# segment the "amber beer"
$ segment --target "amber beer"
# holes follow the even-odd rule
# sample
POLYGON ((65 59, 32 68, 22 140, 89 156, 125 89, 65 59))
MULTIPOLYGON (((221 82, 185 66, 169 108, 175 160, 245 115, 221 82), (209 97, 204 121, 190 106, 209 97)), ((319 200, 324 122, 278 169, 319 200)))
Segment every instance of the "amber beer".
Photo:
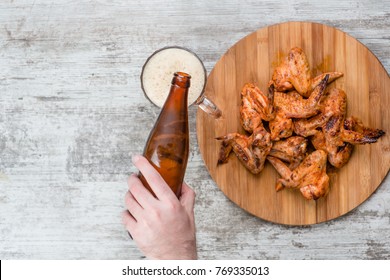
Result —
MULTIPOLYGON (((175 72, 172 80, 169 94, 163 106, 159 116, 154 126, 149 135, 143 154, 160 174, 178 198, 181 192, 181 187, 184 177, 188 159, 189 149, 188 103, 188 92, 190 85, 191 76, 183 72, 175 72)), ((153 193, 144 176, 140 173, 139 177, 146 188, 153 193)))

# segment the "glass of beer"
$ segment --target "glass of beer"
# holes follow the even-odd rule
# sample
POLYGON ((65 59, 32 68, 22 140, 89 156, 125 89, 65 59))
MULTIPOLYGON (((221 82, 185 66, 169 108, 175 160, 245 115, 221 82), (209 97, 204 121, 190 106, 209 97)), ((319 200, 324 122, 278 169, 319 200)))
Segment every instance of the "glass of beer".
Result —
POLYGON ((191 84, 188 95, 188 105, 190 106, 194 104, 199 106, 204 111, 215 118, 219 118, 221 116, 221 112, 215 104, 204 95, 204 91, 207 79, 207 72, 201 59, 193 52, 186 48, 175 46, 169 46, 155 51, 146 61, 142 69, 141 78, 141 86, 145 95, 152 103, 161 108, 162 108, 169 92, 171 82, 173 73, 178 72, 185 72, 191 74, 191 84))

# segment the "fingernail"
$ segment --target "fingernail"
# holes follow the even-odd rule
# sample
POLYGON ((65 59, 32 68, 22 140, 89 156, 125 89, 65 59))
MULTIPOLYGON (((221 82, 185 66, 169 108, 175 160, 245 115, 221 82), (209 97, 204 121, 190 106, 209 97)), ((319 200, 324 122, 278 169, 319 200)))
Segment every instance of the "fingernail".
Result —
POLYGON ((133 154, 132 159, 133 164, 135 164, 140 158, 140 156, 138 155, 134 155, 133 154))

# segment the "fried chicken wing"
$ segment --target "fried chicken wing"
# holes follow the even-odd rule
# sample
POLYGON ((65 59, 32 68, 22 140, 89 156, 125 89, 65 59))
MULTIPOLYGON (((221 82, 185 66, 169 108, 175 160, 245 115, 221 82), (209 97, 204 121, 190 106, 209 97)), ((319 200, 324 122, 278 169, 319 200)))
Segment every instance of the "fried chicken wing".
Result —
POLYGON ((247 132, 251 133, 261 124, 262 120, 268 121, 274 118, 273 107, 273 100, 274 94, 273 87, 269 89, 268 95, 264 94, 258 87, 250 83, 246 83, 241 92, 241 97, 240 118, 241 124, 247 132))
POLYGON ((329 76, 327 74, 318 86, 317 86, 308 99, 302 97, 295 91, 287 93, 277 92, 274 93, 274 105, 276 112, 275 118, 268 123, 271 131, 271 139, 276 142, 282 138, 286 138, 292 135, 294 128, 292 118, 306 118, 314 115, 320 112, 320 102, 325 90, 329 76))
POLYGON ((327 83, 329 84, 336 80, 337 79, 343 76, 343 73, 339 72, 325 72, 327 73, 323 73, 311 79, 311 82, 310 91, 314 90, 315 87, 323 80, 326 75, 329 75, 329 78, 327 83))
POLYGON ((384 133, 382 130, 369 128, 365 127, 361 121, 354 117, 345 118, 347 105, 347 97, 344 91, 340 89, 334 88, 330 90, 323 103, 320 114, 309 119, 294 120, 294 130, 296 134, 306 137, 312 136, 311 140, 315 149, 321 149, 327 152, 329 163, 336 167, 340 168, 345 165, 348 161, 354 147, 350 144, 363 144, 376 142, 384 133))
POLYGON ((286 117, 291 118, 307 118, 319 113, 320 109, 320 102, 325 90, 329 76, 327 74, 319 85, 315 88, 309 98, 305 99, 296 95, 293 95, 280 92, 275 92, 274 101, 275 107, 280 108, 284 113, 286 117))
POLYGON ((294 123, 294 129, 297 134, 305 137, 312 136, 311 141, 316 150, 325 150, 328 154, 328 160, 331 165, 340 168, 348 162, 353 149, 353 145, 344 142, 341 137, 341 130, 345 117, 347 105, 347 97, 344 91, 340 89, 334 88, 329 91, 323 103, 320 114, 309 119, 296 120, 294 123))
POLYGON ((378 129, 372 129, 364 126, 361 120, 353 116, 346 119, 345 118, 344 125, 341 129, 341 139, 346 142, 353 144, 360 144, 375 143, 381 136, 385 135, 385 131, 378 129))
POLYGON ((289 167, 292 171, 297 167, 306 156, 308 141, 306 138, 298 136, 293 136, 283 140, 275 142, 274 141, 271 151, 269 152, 269 156, 275 157, 285 162, 290 163, 289 167))
POLYGON ((305 96, 309 90, 310 84, 310 70, 308 61, 306 56, 302 49, 297 47, 293 47, 289 52, 280 65, 275 69, 273 74, 272 79, 275 85, 275 89, 278 91, 282 91, 291 90, 293 86, 298 92, 305 96))
POLYGON ((271 139, 274 141, 278 141, 282 139, 282 138, 286 138, 290 137, 293 133, 294 129, 293 124, 293 120, 290 118, 286 117, 285 113, 280 109, 276 109, 275 118, 269 122, 269 126, 271 133, 271 139))
POLYGON ((266 131, 262 125, 256 128, 251 136, 242 135, 238 133, 231 133, 221 137, 215 138, 218 140, 222 140, 218 161, 218 164, 222 164, 228 161, 229 154, 233 151, 238 158, 247 169, 254 174, 260 173, 263 169, 266 158, 270 151, 272 147, 272 143, 270 138, 270 134, 266 131))
POLYGON ((349 143, 343 143, 339 146, 335 145, 331 145, 326 139, 324 132, 321 130, 317 130, 315 134, 311 137, 311 141, 315 149, 320 150, 326 151, 328 154, 328 160, 331 165, 337 168, 341 168, 343 166, 348 162, 350 157, 353 150, 353 145, 349 143))
POLYGON ((329 75, 328 83, 330 83, 336 79, 342 76, 343 74, 339 72, 334 72, 324 73, 312 79, 310 73, 309 63, 305 54, 301 48, 296 47, 292 48, 279 66, 275 68, 272 78, 272 82, 273 82, 277 91, 288 91, 294 89, 300 94, 305 97, 309 97, 311 93, 318 85, 324 78, 327 75, 329 75))
POLYGON ((302 162, 296 169, 292 171, 280 160, 274 157, 269 156, 267 158, 275 168, 282 178, 278 178, 276 187, 278 191, 285 187, 288 188, 299 189, 304 197, 308 200, 315 200, 326 195, 329 190, 329 178, 326 172, 327 153, 321 150, 316 150, 305 158, 302 162))
MULTIPOLYGON (((298 119, 294 120, 294 132, 299 135, 306 137, 311 136, 315 134, 318 128, 323 127, 332 117, 331 123, 336 124, 336 123, 340 124, 340 120, 344 118, 346 113, 347 99, 345 92, 339 89, 334 88, 329 91, 326 95, 320 107, 320 114, 310 118, 306 119, 298 119)), ((336 131, 332 131, 332 134, 337 134, 337 128, 336 131)), ((330 125, 327 126, 330 128, 330 125)))

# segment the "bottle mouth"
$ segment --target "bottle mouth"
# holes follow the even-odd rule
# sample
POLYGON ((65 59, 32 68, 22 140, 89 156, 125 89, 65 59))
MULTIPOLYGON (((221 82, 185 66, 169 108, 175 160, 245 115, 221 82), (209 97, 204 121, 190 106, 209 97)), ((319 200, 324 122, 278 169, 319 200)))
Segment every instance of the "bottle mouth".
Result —
POLYGON ((177 76, 185 78, 191 79, 191 75, 187 74, 188 73, 177 71, 179 72, 175 72, 174 75, 177 76))
POLYGON ((188 73, 177 71, 179 72, 175 72, 171 84, 174 85, 184 88, 189 88, 191 83, 190 84, 191 75, 187 74, 188 73))

